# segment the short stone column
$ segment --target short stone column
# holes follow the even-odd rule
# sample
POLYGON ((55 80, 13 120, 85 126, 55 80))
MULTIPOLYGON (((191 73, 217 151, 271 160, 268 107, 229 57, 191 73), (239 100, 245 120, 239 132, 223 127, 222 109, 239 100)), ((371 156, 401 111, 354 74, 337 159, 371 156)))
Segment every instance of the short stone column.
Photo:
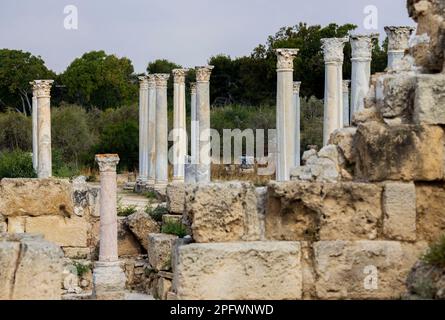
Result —
POLYGON ((156 178, 156 121, 156 83, 154 75, 148 75, 148 137, 147 141, 148 159, 148 175, 147 184, 150 186, 154 186, 156 178))
POLYGON ((95 263, 93 274, 93 297, 99 300, 113 300, 122 299, 124 296, 126 278, 118 259, 117 218, 117 180, 116 167, 119 161, 118 155, 114 154, 106 154, 102 155, 96 155, 95 159, 99 166, 100 174, 100 238, 99 261, 95 263))
POLYGON ((343 80, 343 123, 344 127, 346 127, 350 126, 351 122, 350 105, 349 101, 350 99, 350 92, 349 88, 351 81, 349 80, 343 80))
POLYGON ((197 116, 199 124, 199 145, 198 163, 196 169, 196 183, 210 183, 211 179, 211 157, 210 153, 211 149, 211 143, 210 138, 211 134, 210 117, 210 81, 211 73, 214 67, 212 66, 204 66, 200 67, 196 67, 197 93, 196 96, 197 116))
POLYGON ((294 82, 293 89, 294 108, 295 116, 295 167, 299 167, 301 164, 301 107, 300 92, 301 82, 294 82))
POLYGON ((32 106, 32 146, 33 154, 32 158, 33 162, 33 167, 36 172, 38 171, 38 116, 37 95, 37 86, 35 85, 35 81, 33 81, 29 83, 31 84, 33 89, 32 106))
POLYGON ((352 57, 351 94, 351 117, 355 113, 364 110, 364 101, 368 93, 370 84, 373 41, 378 35, 371 34, 373 35, 355 35, 351 36, 352 57))
POLYGON ((324 145, 327 145, 330 136, 334 131, 343 127, 343 98, 342 81, 343 77, 342 73, 343 69, 344 54, 343 52, 345 43, 349 41, 348 37, 343 38, 328 38, 322 39, 322 48, 324 52, 325 68, 325 87, 324 110, 323 141, 324 145))
POLYGON ((295 165, 295 109, 293 97, 293 62, 295 57, 299 51, 298 49, 276 49, 275 52, 277 56, 277 109, 276 113, 277 123, 277 161, 276 180, 280 182, 290 180, 290 171, 295 165))
POLYGON ((409 40, 415 28, 408 26, 386 26, 384 29, 387 34, 388 38, 388 71, 396 71, 401 67, 401 63, 407 49, 409 49, 409 40))
POLYGON ((188 69, 175 69, 172 71, 174 80, 174 93, 173 130, 173 139, 174 143, 173 148, 173 182, 184 182, 185 176, 185 162, 187 154, 187 139, 186 116, 185 86, 185 79, 188 69))
POLYGON ((155 74, 156 88, 156 175, 155 188, 159 190, 164 190, 168 183, 168 121, 167 98, 167 85, 170 74, 155 74))
POLYGON ((34 133, 37 137, 37 145, 36 143, 37 151, 37 174, 38 178, 48 178, 52 176, 52 160, 51 137, 51 128, 50 91, 54 80, 37 80, 33 82, 33 92, 35 92, 36 100, 37 121, 34 133))
POLYGON ((140 90, 139 91, 139 173, 138 180, 142 182, 147 182, 148 178, 148 127, 149 123, 148 116, 148 80, 146 76, 140 76, 139 79, 140 90))

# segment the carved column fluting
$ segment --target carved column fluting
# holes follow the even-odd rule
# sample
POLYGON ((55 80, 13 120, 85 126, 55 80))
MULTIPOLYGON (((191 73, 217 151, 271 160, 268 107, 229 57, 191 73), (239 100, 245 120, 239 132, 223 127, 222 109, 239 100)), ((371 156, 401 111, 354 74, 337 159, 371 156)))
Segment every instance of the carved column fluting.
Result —
POLYGON ((355 113, 364 110, 364 100, 368 94, 370 83, 373 40, 379 35, 371 34, 373 35, 357 35, 351 36, 352 57, 351 94, 351 117, 355 113))
POLYGON ((212 66, 204 66, 202 67, 196 67, 196 83, 197 81, 196 89, 197 91, 196 96, 197 116, 199 124, 199 129, 198 133, 199 137, 199 141, 198 148, 199 148, 198 163, 196 167, 196 182, 201 183, 209 183, 211 180, 211 143, 210 138, 211 134, 210 129, 211 129, 210 122, 210 81, 211 73, 214 67, 212 66))
POLYGON ((293 87, 294 110, 295 114, 295 167, 297 167, 301 165, 301 107, 300 92, 301 82, 294 82, 293 87))
POLYGON ((52 160, 51 137, 51 128, 50 91, 54 80, 37 80, 33 82, 33 91, 35 92, 37 109, 37 125, 36 129, 37 141, 37 172, 38 178, 48 178, 52 176, 52 160))
POLYGON ((277 158, 276 181, 290 181, 290 171, 295 165, 295 109, 293 97, 293 62, 299 51, 298 49, 276 49, 275 52, 277 56, 277 109, 276 113, 277 123, 277 158))
POLYGON ((190 83, 190 92, 191 116, 190 139, 190 149, 191 153, 189 158, 189 162, 186 166, 186 183, 196 183, 196 166, 198 162, 198 157, 199 151, 198 147, 199 143, 199 124, 197 116, 196 95, 196 82, 192 82, 194 83, 190 83))
POLYGON ((155 74, 156 88, 156 180, 155 184, 156 188, 161 189, 165 188, 168 183, 168 122, 167 99, 167 85, 170 74, 155 74))
POLYGON ((152 186, 155 184, 156 176, 156 122, 157 124, 156 115, 156 83, 154 75, 148 75, 148 137, 147 141, 148 159, 148 177, 147 181, 148 185, 152 186))
POLYGON ((96 299, 105 300, 123 299, 126 279, 119 262, 118 257, 117 206, 117 176, 116 169, 120 157, 116 154, 103 154, 101 155, 96 155, 95 159, 99 166, 100 174, 100 231, 99 254, 99 260, 95 265, 93 273, 93 295, 96 299))
POLYGON ((343 123, 344 127, 346 127, 350 126, 351 122, 350 105, 349 101, 350 99, 350 94, 349 96, 350 91, 349 87, 351 82, 350 80, 343 80, 343 123))
POLYGON ((139 175, 138 180, 145 182, 147 182, 148 178, 148 127, 149 123, 148 114, 148 80, 146 76, 140 76, 139 79, 140 90, 139 91, 139 175))
POLYGON ((402 67, 401 63, 406 51, 409 49, 409 40, 414 30, 414 28, 407 26, 385 26, 385 31, 388 37, 388 71, 396 71, 402 67))
POLYGON ((343 52, 345 43, 349 41, 348 37, 343 38, 330 38, 322 39, 322 48, 324 53, 325 67, 325 83, 324 114, 323 137, 323 142, 325 146, 328 143, 330 135, 336 130, 343 127, 343 107, 342 76, 344 56, 343 52))
POLYGON ((35 81, 33 81, 29 83, 31 84, 33 89, 32 106, 32 142, 33 158, 32 156, 33 163, 33 167, 36 172, 38 171, 38 116, 37 95, 37 90, 35 85, 35 81))
POLYGON ((173 146, 173 182, 184 182, 185 174, 185 164, 187 153, 187 140, 186 117, 185 87, 185 79, 188 69, 175 69, 172 71, 174 79, 174 102, 173 125, 174 123, 173 138, 174 143, 173 146))

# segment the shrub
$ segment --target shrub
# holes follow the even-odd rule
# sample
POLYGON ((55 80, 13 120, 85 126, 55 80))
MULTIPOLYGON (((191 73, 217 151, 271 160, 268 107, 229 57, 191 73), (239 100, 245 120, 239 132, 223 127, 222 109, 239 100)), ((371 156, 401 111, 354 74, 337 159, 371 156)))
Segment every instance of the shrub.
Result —
POLYGON ((80 277, 84 276, 86 273, 90 271, 90 269, 91 269, 89 265, 85 264, 75 261, 74 264, 75 267, 77 272, 77 275, 80 277))
POLYGON ((0 179, 5 178, 33 178, 37 177, 36 173, 33 167, 32 159, 32 155, 30 153, 17 150, 16 151, 0 153, 0 179))
POLYGON ((158 206, 154 209, 149 205, 148 205, 145 210, 146 213, 149 214, 150 217, 157 222, 162 222, 162 219, 163 215, 168 214, 168 209, 162 206, 158 206))
POLYGON ((167 234, 175 235, 179 237, 180 238, 184 238, 187 234, 187 230, 185 226, 182 223, 174 221, 167 221, 162 227, 161 232, 167 234))
POLYGON ((137 208, 138 207, 134 206, 123 207, 119 205, 118 207, 117 214, 118 216, 122 217, 126 217, 131 215, 137 212, 137 208))
POLYGON ((422 260, 428 264, 434 266, 438 267, 443 268, 445 267, 445 236, 443 236, 438 242, 430 246, 430 247, 427 253, 423 256, 422 260))
POLYGON ((31 151, 32 147, 32 126, 31 117, 27 117, 23 114, 18 112, 10 111, 4 113, 0 113, 0 150, 8 150, 10 151, 20 149, 20 150, 31 151))

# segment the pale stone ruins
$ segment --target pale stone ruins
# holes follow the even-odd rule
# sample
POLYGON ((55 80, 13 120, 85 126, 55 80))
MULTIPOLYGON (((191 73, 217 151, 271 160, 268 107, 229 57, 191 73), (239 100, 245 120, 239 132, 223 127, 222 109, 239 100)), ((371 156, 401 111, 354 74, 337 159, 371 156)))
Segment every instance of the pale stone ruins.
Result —
MULTIPOLYGON (((185 169, 177 166, 172 184, 168 180, 167 88, 168 74, 156 74, 141 78, 141 133, 146 144, 139 151, 148 154, 139 173, 149 186, 165 190, 165 203, 144 201, 132 215, 117 217, 117 155, 96 155, 100 170, 100 186, 86 182, 84 176, 69 180, 50 178, 49 91, 52 81, 36 81, 32 83, 39 126, 32 127, 39 179, 4 179, 0 181, 0 299, 125 299, 129 291, 144 293, 161 300, 210 299, 222 300, 279 299, 293 300, 342 299, 420 299, 427 283, 436 298, 445 298, 443 270, 426 265, 418 259, 445 233, 445 48, 443 43, 445 11, 442 2, 434 0, 407 0, 410 15, 418 24, 417 33, 410 42, 411 27, 387 27, 390 49, 387 72, 370 75, 370 55, 372 35, 351 36, 354 66, 351 81, 341 79, 346 38, 323 39, 321 48, 326 62, 324 144, 320 151, 313 149, 304 152, 299 163, 299 94, 300 84, 293 79, 293 61, 298 49, 277 48, 277 131, 276 179, 259 188, 252 182, 229 181, 219 182, 211 180, 209 145, 211 127, 209 85, 212 66, 196 67, 197 83, 191 85, 191 155, 185 169), (154 205, 166 212, 156 221, 144 209, 154 205), (164 234, 164 226, 182 225, 185 234, 164 234), (349 84, 353 91, 349 107, 349 84)), ((185 100, 184 69, 174 73, 175 90, 175 128, 185 128, 185 100)), ((187 153, 185 131, 175 158, 184 160, 187 153)))

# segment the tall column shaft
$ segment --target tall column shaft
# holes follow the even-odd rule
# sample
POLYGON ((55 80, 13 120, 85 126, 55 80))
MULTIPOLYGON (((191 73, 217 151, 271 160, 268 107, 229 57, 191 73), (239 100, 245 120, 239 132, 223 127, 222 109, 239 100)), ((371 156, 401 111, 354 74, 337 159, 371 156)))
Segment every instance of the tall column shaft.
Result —
POLYGON ((157 124, 156 115, 156 84, 154 75, 148 75, 148 134, 147 142, 148 158, 148 174, 147 183, 154 186, 156 178, 156 122, 157 124))
POLYGON ((277 56, 277 160, 276 181, 290 181, 290 171, 295 165, 295 107, 293 97, 293 60, 298 53, 298 49, 276 49, 275 52, 277 56))
POLYGON ((196 174, 196 181, 199 183, 209 183, 211 180, 211 147, 210 134, 211 136, 210 128, 210 80, 211 72, 214 67, 212 66, 207 66, 203 67, 196 67, 197 91, 196 100, 197 112, 197 116, 199 123, 199 146, 198 144, 199 152, 196 174))
POLYGON ((349 93, 349 86, 351 81, 347 80, 343 80, 343 121, 344 127, 346 127, 350 126, 351 122, 350 104, 349 101, 350 100, 349 93))
MULTIPOLYGON (((37 93, 35 89, 33 89, 32 106, 32 142, 33 158, 32 156, 33 162, 33 167, 36 172, 37 172, 38 168, 38 114, 37 97, 37 93)), ((34 86, 34 82, 30 82, 30 84, 34 86)))
POLYGON ((295 118, 295 167, 297 167, 301 165, 301 109, 300 90, 301 82, 294 82, 293 91, 294 106, 295 118))
POLYGON ((168 183, 168 122, 167 99, 167 83, 170 76, 169 74, 155 74, 156 86, 156 183, 155 181, 157 187, 165 187, 168 183))
POLYGON ((173 138, 174 142, 173 149, 173 182, 184 182, 185 174, 185 163, 187 152, 187 142, 186 119, 185 90, 185 77, 188 70, 186 69, 173 69, 174 83, 174 123, 173 138))
POLYGON ((52 176, 52 161, 51 138, 51 121, 50 98, 50 93, 51 87, 54 81, 52 80, 36 80, 33 84, 33 90, 36 94, 37 116, 37 129, 36 127, 37 135, 37 172, 38 178, 48 178, 52 176))
POLYGON ((95 159, 99 166, 100 172, 100 237, 99 260, 101 262, 113 262, 118 261, 117 227, 117 180, 116 167, 119 162, 119 157, 115 154, 109 154, 105 155, 96 155, 95 159))
POLYGON ((148 80, 146 76, 139 77, 140 90, 139 93, 139 175, 138 179, 142 181, 148 181, 148 126, 149 122, 148 115, 148 80))
POLYGON ((190 140, 191 146, 191 162, 192 164, 196 164, 198 159, 198 154, 199 136, 198 132, 199 130, 199 126, 197 110, 196 97, 196 83, 191 83, 191 132, 190 136, 191 136, 190 140))
POLYGON ((373 45, 372 40, 379 35, 355 35, 351 37, 352 55, 351 95, 351 117, 355 113, 364 110, 364 101, 368 93, 370 84, 372 52, 373 45))
POLYGON ((405 51, 409 49, 409 40, 414 30, 414 28, 407 26, 388 26, 384 28, 388 38, 388 71, 395 71, 399 70, 402 66, 402 60, 405 55, 405 51))
POLYGON ((342 69, 344 57, 343 51, 345 43, 350 40, 348 38, 330 38, 326 39, 322 39, 322 47, 324 52, 325 66, 325 88, 324 111, 323 141, 324 145, 327 145, 330 136, 334 131, 343 127, 343 110, 342 69))

